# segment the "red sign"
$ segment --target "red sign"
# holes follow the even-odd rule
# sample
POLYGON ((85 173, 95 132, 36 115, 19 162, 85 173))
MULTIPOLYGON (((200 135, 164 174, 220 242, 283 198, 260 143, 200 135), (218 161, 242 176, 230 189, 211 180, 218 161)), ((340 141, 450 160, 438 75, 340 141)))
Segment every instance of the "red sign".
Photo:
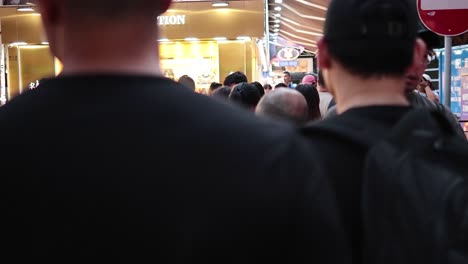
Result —
POLYGON ((468 0, 418 0, 418 13, 424 25, 432 31, 440 35, 447 36, 454 36, 462 34, 468 31, 468 0))

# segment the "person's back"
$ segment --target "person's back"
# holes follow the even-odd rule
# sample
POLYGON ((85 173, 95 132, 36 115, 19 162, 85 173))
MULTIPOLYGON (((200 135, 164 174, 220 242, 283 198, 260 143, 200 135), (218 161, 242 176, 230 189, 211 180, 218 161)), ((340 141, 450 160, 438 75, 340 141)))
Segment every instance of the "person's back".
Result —
POLYGON ((124 1, 109 11, 107 1, 75 0, 52 1, 38 0, 53 52, 64 62, 63 76, 42 81, 39 87, 15 98, 0 109, 2 182, 0 186, 3 222, 0 240, 2 257, 19 261, 46 258, 49 262, 86 260, 117 261, 153 261, 167 263, 256 263, 273 260, 303 262, 332 260, 341 263, 346 261, 341 241, 341 229, 334 210, 334 202, 326 181, 315 168, 312 152, 291 128, 262 121, 245 112, 192 92, 181 85, 159 76, 157 49, 154 44, 157 35, 153 20, 154 16, 165 11, 170 1, 124 1), (105 40, 124 36, 135 43, 115 42, 115 49, 108 49, 106 41, 77 45, 76 38, 99 37, 105 40), (129 56, 116 56, 121 48, 131 49, 129 56), (61 30, 74 33, 61 36, 61 30))
MULTIPOLYGON (((365 263, 364 256, 373 252, 365 252, 363 217, 364 209, 362 204, 364 167, 368 145, 386 137, 392 128, 410 109, 405 93, 404 76, 406 70, 422 62, 426 51, 423 43, 416 39, 416 19, 413 15, 413 5, 408 0, 364 1, 332 0, 329 7, 325 24, 324 37, 318 44, 320 55, 317 59, 327 87, 334 94, 339 115, 305 128, 304 133, 309 137, 311 144, 320 149, 319 163, 333 182, 347 234, 347 240, 353 249, 353 263, 365 263), (322 127, 340 130, 343 135, 336 135, 331 132, 321 132, 322 127), (388 30, 393 27, 401 29, 397 31, 388 30)), ((399 254, 399 252, 389 252, 389 254, 399 254)))

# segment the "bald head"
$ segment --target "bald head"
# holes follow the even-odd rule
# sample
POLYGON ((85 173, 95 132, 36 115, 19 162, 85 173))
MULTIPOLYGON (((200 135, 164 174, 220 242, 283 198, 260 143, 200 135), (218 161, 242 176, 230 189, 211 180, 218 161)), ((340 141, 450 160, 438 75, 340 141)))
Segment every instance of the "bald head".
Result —
POLYGON ((62 74, 70 74, 95 72, 116 73, 132 73, 156 75, 161 75, 159 68, 158 53, 155 40, 159 37, 156 22, 157 16, 166 11, 171 4, 172 0, 36 0, 52 53, 61 60, 64 66, 62 74))
POLYGON ((289 89, 285 88, 280 88, 272 91, 268 93, 262 98, 257 106, 256 110, 256 114, 260 116, 264 116, 279 120, 292 122, 296 124, 301 124, 307 120, 308 106, 306 100, 302 94, 294 90, 289 89))

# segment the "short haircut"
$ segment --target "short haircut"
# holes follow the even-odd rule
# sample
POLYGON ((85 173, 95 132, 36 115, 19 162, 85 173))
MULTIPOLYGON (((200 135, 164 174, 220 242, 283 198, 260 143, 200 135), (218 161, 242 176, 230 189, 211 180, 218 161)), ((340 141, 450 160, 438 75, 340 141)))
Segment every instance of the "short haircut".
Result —
POLYGON ((225 100, 227 101, 231 92, 231 88, 227 86, 225 86, 217 89, 212 93, 212 97, 218 99, 225 100))
POLYGON ((179 78, 178 83, 179 83, 190 89, 194 91, 196 87, 194 80, 189 76, 188 75, 184 75, 179 78))
POLYGON ((229 74, 225 79, 223 83, 224 86, 228 86, 235 85, 242 83, 247 83, 248 81, 247 76, 243 73, 239 71, 236 71, 236 72, 229 74))
POLYGON ((213 82, 210 84, 209 90, 212 92, 217 89, 223 86, 221 83, 213 82))
POLYGON ((246 83, 243 83, 236 85, 232 90, 229 96, 229 101, 230 101, 247 108, 255 108, 261 98, 261 96, 259 92, 256 87, 250 84, 246 83))
POLYGON ((308 119, 311 120, 317 120, 321 118, 320 105, 320 99, 319 94, 316 87, 312 85, 308 84, 300 84, 296 87, 296 91, 300 92, 305 98, 307 102, 308 106, 308 119))
POLYGON ((252 82, 251 85, 255 86, 259 92, 262 97, 265 93, 263 86, 262 87, 261 83, 257 82, 252 82))
POLYGON ((417 31, 416 5, 413 0, 362 0, 358 1, 342 0, 332 0, 329 7, 325 24, 324 37, 330 56, 342 65, 350 72, 365 78, 373 76, 403 76, 407 68, 413 61, 413 54, 417 31))
POLYGON ((288 88, 288 86, 284 83, 279 83, 275 85, 275 89, 280 88, 288 88))
POLYGON ((285 71, 284 70, 283 75, 286 75, 291 76, 291 73, 289 71, 285 71))

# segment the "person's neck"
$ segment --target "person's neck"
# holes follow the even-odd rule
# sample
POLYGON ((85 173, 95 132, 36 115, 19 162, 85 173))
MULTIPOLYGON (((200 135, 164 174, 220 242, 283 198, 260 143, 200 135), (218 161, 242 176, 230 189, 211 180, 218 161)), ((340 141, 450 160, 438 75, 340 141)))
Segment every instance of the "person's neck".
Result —
POLYGON ((334 91, 337 108, 338 113, 342 113, 352 108, 371 106, 408 106, 409 103, 404 93, 404 82, 403 78, 384 77, 380 78, 371 78, 365 79, 355 76, 339 74, 339 78, 335 78, 334 85, 334 91))
POLYGON ((64 47, 63 68, 62 75, 84 74, 91 73, 108 73, 138 75, 162 76, 159 64, 159 59, 158 48, 155 39, 143 34, 138 35, 130 30, 142 33, 142 31, 133 29, 111 30, 103 30, 92 32, 83 33, 78 36, 72 37, 64 43, 64 47))

